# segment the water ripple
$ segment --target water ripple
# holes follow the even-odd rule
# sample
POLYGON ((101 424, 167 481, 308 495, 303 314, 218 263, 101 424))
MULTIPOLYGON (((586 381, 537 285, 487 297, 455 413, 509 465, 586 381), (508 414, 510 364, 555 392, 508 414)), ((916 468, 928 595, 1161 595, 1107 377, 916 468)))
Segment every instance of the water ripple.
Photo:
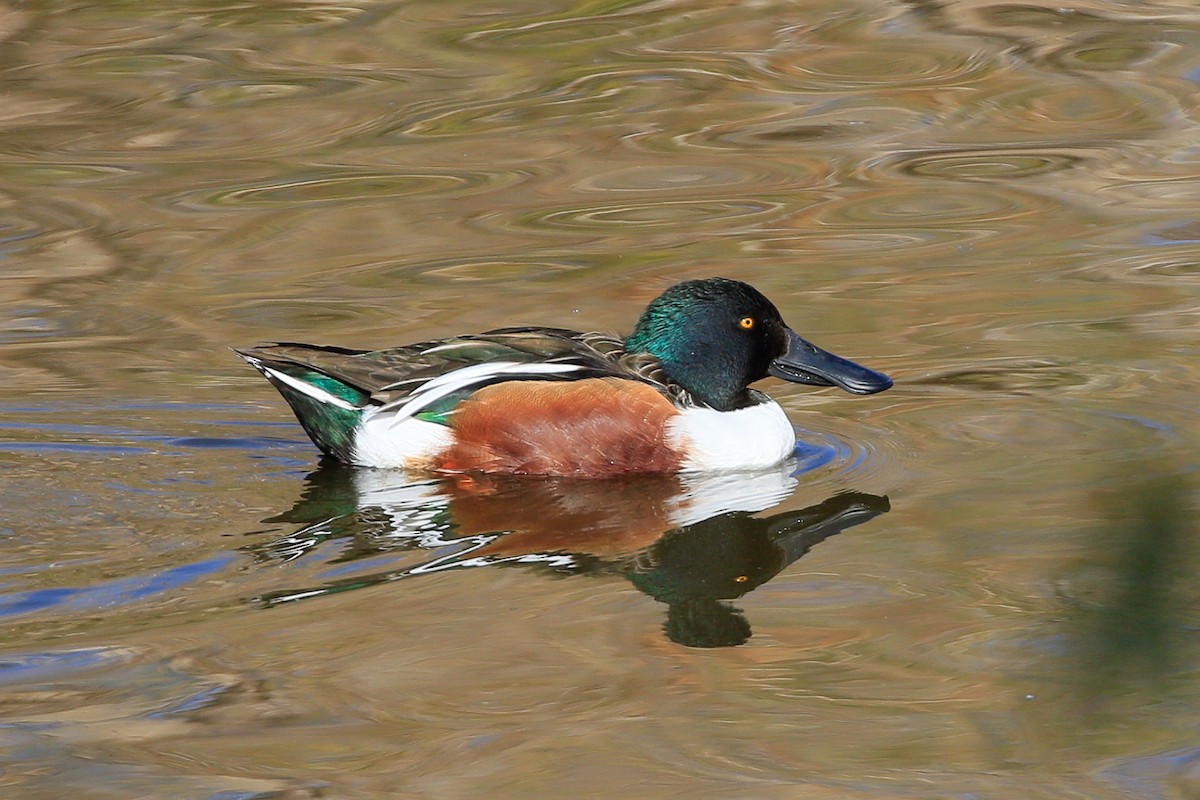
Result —
POLYGON ((1084 92, 1074 83, 1036 85, 1003 92, 988 99, 978 107, 983 112, 973 116, 970 125, 977 137, 985 137, 990 144, 995 145, 1032 137, 1042 143, 1059 137, 1076 145, 1089 141, 1088 131, 1101 131, 1101 140, 1106 144, 1119 137, 1135 136, 1159 130, 1167 119, 1178 113, 1178 102, 1168 94, 1145 85, 1115 85, 1093 84, 1084 92))
POLYGON ((363 309, 356 301, 347 299, 337 302, 326 300, 248 300, 224 305, 209 312, 214 318, 246 324, 256 324, 268 329, 284 331, 291 330, 307 330, 336 323, 352 323, 363 320, 367 316, 363 309))
POLYGON ((814 233, 799 232, 782 236, 761 236, 743 243, 742 248, 745 252, 773 254, 893 254, 949 247, 959 248, 998 235, 995 231, 969 228, 918 228, 906 229, 898 227, 879 232, 859 231, 844 233, 825 231, 814 233))
POLYGON ((760 220, 785 207, 783 203, 744 198, 739 199, 687 200, 663 200, 512 213, 507 211, 493 212, 479 217, 475 220, 487 226, 504 229, 521 228, 544 228, 570 230, 589 230, 623 228, 649 229, 748 222, 752 220, 760 220))
POLYGON ((332 77, 265 77, 261 78, 242 78, 207 81, 189 88, 180 93, 175 101, 180 105, 199 108, 225 108, 258 105, 275 101, 301 98, 309 100, 356 89, 377 81, 360 78, 332 77))
POLYGON ((1084 280, 1155 284, 1165 286, 1195 285, 1200 284, 1200 250, 1194 247, 1181 247, 1178 252, 1163 251, 1159 250, 1091 264, 1076 269, 1067 274, 1084 280))
POLYGON ((667 137, 652 133, 639 137, 658 149, 666 149, 662 140, 691 147, 729 149, 740 151, 770 149, 792 154, 817 144, 845 143, 853 145, 876 136, 895 136, 897 130, 923 127, 928 124, 928 115, 921 110, 883 103, 876 97, 865 98, 856 103, 856 98, 851 97, 838 103, 836 110, 821 114, 774 113, 766 118, 723 122, 701 121, 695 131, 688 131, 667 137))
POLYGON ((565 257, 513 255, 492 257, 464 257, 393 266, 368 264, 348 269, 344 278, 349 282, 361 285, 376 285, 380 283, 406 282, 414 280, 432 284, 458 284, 462 283, 507 285, 511 282, 554 278, 562 274, 595 268, 595 260, 584 257, 569 258, 565 257))
POLYGON ((47 232, 47 228, 33 219, 19 217, 14 214, 6 213, 3 220, 0 220, 0 256, 25 247, 27 242, 47 232))
POLYGON ((815 218, 820 225, 861 228, 865 225, 883 227, 927 226, 990 223, 1034 216, 1049 209, 1051 203, 1039 197, 1011 190, 972 184, 958 187, 952 192, 930 192, 926 186, 901 186, 864 192, 836 201, 816 210, 815 218))
POLYGON ((1021 179, 1074 169, 1087 163, 1090 153, 1082 150, 1070 151, 1038 149, 1018 149, 981 148, 977 149, 958 149, 902 154, 875 163, 872 169, 901 176, 977 181, 1004 181, 1021 179))
POLYGON ((980 51, 959 51, 929 42, 895 42, 886 47, 842 45, 828 50, 789 52, 772 58, 767 64, 767 77, 791 88, 818 91, 840 92, 888 87, 921 87, 947 84, 962 85, 982 79, 994 69, 994 63, 989 56, 980 51))
POLYGON ((1159 210, 1170 208, 1193 210, 1200 202, 1200 184, 1193 175, 1183 177, 1175 177, 1159 179, 1143 178, 1099 187, 1098 192, 1102 197, 1111 196, 1113 201, 1159 210))
POLYGON ((1123 33, 1106 32, 1089 38, 1082 42, 1074 42, 1050 53, 1046 61, 1068 70, 1111 71, 1145 69, 1151 64, 1181 49, 1180 45, 1164 41, 1157 41, 1123 33))
POLYGON ((411 107, 406 119, 388 128, 384 133, 399 137, 461 137, 533 129, 560 122, 578 125, 581 118, 611 119, 618 110, 627 115, 637 108, 650 113, 661 107, 667 96, 693 95, 700 97, 710 95, 715 86, 729 83, 734 78, 722 73, 696 68, 632 68, 608 69, 569 79, 558 85, 541 87, 535 92, 536 102, 527 93, 499 100, 479 99, 470 103, 440 101, 411 107))
POLYGON ((796 428, 797 443, 795 455, 799 463, 796 475, 808 475, 801 479, 805 485, 832 483, 838 485, 866 485, 877 487, 887 484, 889 476, 900 475, 916 456, 899 438, 888 431, 863 421, 855 422, 853 437, 840 430, 847 422, 834 418, 801 413, 792 415, 799 423, 796 428))
POLYGON ((171 205, 200 210, 234 208, 278 208, 424 196, 428 195, 459 196, 516 184, 526 177, 525 173, 513 170, 508 172, 412 173, 395 173, 321 174, 268 180, 221 189, 209 189, 170 196, 167 202, 171 205))
POLYGON ((30 184, 40 187, 89 185, 129 180, 142 176, 144 171, 136 168, 106 165, 75 163, 21 163, 0 163, 0 179, 30 184))
MULTIPOLYGON (((750 169, 725 165, 705 165, 697 164, 674 166, 667 165, 630 167, 611 170, 587 177, 573 184, 577 189, 596 192, 617 191, 648 192, 716 187, 750 183, 761 186, 769 174, 764 170, 757 172, 750 169)), ((801 182, 820 173, 815 167, 808 169, 798 169, 788 178, 801 182)))
POLYGON ((1102 388, 1104 382, 1093 371, 1070 367, 1066 362, 1047 359, 1004 359, 965 362, 955 365, 944 362, 943 368, 908 380, 907 384, 971 392, 995 392, 1018 395, 1082 387, 1102 388))
POLYGON ((362 7, 341 3, 298 0, 268 4, 227 4, 189 3, 185 5, 172 7, 175 12, 184 15, 192 24, 218 28, 242 27, 261 32, 273 28, 291 32, 305 28, 325 28, 349 24, 370 12, 362 7))
POLYGON ((191 68, 212 64, 212 56, 198 56, 185 53, 159 52, 123 48, 111 51, 87 53, 65 61, 64 67, 79 70, 98 77, 134 77, 138 78, 175 76, 191 68))
MULTIPOLYGON (((632 21, 627 13, 593 17, 569 17, 561 19, 536 20, 520 25, 472 31, 462 35, 458 39, 460 44, 480 49, 546 49, 562 47, 576 47, 585 42, 590 43, 627 35, 632 21)), ((639 14, 638 24, 644 24, 643 14, 639 14)))
POLYGON ((87 586, 46 588, 0 593, 0 617, 11 617, 47 611, 78 613, 148 601, 152 598, 173 593, 208 576, 225 571, 241 558, 235 553, 218 553, 199 561, 165 569, 157 568, 144 573, 95 583, 87 586))
POLYGON ((52 681, 77 672, 129 662, 137 654, 132 648, 116 647, 93 647, 72 649, 7 653, 0 657, 0 685, 52 681))
POLYGON ((1135 457, 1154 459, 1180 443, 1179 433, 1168 425, 1149 418, 1090 410, 1081 413, 1081 409, 1064 407, 1042 407, 1029 409, 998 411, 994 409, 975 410, 959 409, 945 429, 950 438, 982 447, 1000 446, 1025 452, 1024 460, 1029 464, 1061 462, 1066 453, 1086 451, 1089 462, 1095 464, 1107 461, 1121 463, 1135 457), (1084 442, 1107 441, 1121 445, 1092 451, 1084 442))

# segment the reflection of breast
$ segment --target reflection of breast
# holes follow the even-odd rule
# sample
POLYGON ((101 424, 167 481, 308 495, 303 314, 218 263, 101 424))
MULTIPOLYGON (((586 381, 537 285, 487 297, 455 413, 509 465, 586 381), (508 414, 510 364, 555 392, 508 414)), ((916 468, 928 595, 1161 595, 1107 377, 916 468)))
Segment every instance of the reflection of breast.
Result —
POLYGON ((473 554, 477 556, 505 557, 519 554, 573 552, 609 557, 641 549, 651 544, 672 528, 672 502, 684 489, 675 475, 655 475, 630 480, 592 481, 539 481, 523 490, 502 489, 490 491, 482 485, 456 490, 453 502, 453 515, 462 535, 500 531, 511 531, 473 554))
MULTIPOLYGON (((519 554, 572 552, 606 558, 638 551, 654 543, 668 531, 731 511, 756 512, 775 506, 788 497, 798 484, 788 463, 762 472, 684 475, 643 475, 597 481, 560 478, 535 479, 496 475, 463 476, 438 486, 454 522, 456 537, 508 532, 484 547, 473 551, 475 557, 511 557, 519 554)), ((355 474, 359 507, 409 507, 413 499, 433 500, 431 494, 406 492, 401 474, 391 476, 399 485, 388 485, 388 473, 374 471, 355 474)))

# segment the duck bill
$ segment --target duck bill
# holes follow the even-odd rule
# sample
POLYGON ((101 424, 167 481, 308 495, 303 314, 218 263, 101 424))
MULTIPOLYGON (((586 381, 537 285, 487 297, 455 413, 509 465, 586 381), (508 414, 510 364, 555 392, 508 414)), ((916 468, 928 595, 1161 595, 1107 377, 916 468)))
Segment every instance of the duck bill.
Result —
POLYGON ((786 352, 772 362, 768 369, 770 375, 795 383, 817 386, 836 386, 850 393, 866 395, 884 391, 893 385, 892 378, 817 347, 788 329, 789 342, 786 352))

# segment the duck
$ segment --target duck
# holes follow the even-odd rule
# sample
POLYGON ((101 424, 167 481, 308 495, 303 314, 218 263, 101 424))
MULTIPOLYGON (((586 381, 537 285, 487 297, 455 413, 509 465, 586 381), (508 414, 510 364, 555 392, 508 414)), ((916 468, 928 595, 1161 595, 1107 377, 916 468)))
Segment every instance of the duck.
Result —
POLYGON ((493 473, 590 478, 636 474, 742 471, 773 467, 791 457, 796 445, 795 430, 779 403, 749 385, 770 376, 806 386, 836 387, 859 396, 885 391, 894 382, 886 375, 817 347, 788 327, 776 306, 753 286, 737 280, 716 277, 676 283, 650 302, 628 336, 537 326, 510 327, 375 350, 280 342, 234 350, 278 389, 321 454, 353 466, 448 474, 493 473))

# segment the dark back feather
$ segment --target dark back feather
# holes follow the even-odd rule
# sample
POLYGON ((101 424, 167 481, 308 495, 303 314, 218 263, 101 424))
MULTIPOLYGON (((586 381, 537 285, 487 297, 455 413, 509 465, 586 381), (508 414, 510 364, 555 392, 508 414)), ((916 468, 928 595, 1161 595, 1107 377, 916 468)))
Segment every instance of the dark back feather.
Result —
MULTIPOLYGON (((238 351, 278 368, 298 367, 319 372, 368 394, 373 404, 399 404, 429 380, 461 368, 492 362, 571 364, 581 369, 562 375, 502 375, 498 380, 567 380, 591 377, 615 377, 647 383, 677 403, 692 404, 687 392, 668 378, 656 357, 643 353, 626 353, 622 338, 612 334, 543 327, 508 327, 482 333, 426 341, 382 350, 360 350, 293 343, 275 343, 238 351)), ((482 380, 474 389, 488 384, 482 380)))

